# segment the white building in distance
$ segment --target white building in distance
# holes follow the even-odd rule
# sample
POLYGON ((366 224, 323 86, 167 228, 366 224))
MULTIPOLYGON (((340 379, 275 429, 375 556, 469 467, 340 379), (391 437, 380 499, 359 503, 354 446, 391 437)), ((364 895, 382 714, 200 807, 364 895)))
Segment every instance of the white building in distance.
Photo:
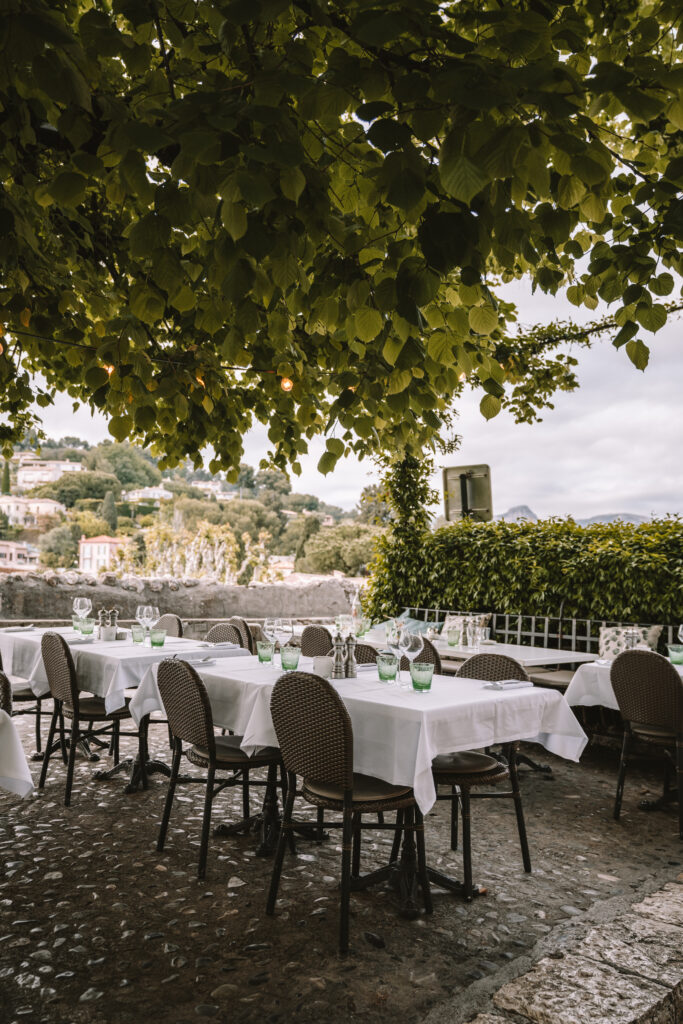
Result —
POLYGON ((25 490, 59 480, 65 473, 74 472, 82 472, 84 468, 82 463, 65 460, 43 460, 35 458, 21 461, 17 472, 17 490, 25 490))
POLYGON ((173 498, 173 493, 162 486, 147 486, 122 493, 122 500, 127 502, 134 503, 152 504, 157 503, 162 500, 169 500, 173 498))
POLYGON ((0 540, 0 572, 13 572, 31 569, 38 565, 39 555, 37 548, 24 542, 0 540))
POLYGON ((24 526, 36 525, 40 519, 58 517, 66 514, 66 507, 56 500, 47 498, 31 498, 12 495, 0 495, 0 511, 8 517, 9 525, 24 526))
POLYGON ((114 537, 103 535, 87 538, 83 535, 79 542, 79 571, 95 573, 107 570, 116 563, 117 554, 120 548, 129 542, 126 538, 114 537))

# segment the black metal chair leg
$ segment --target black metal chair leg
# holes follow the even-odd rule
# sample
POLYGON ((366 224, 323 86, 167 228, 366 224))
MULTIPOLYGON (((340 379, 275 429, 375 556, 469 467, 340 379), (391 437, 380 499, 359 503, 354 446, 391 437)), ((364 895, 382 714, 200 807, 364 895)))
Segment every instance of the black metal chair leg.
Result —
POLYGON ((79 737, 79 724, 78 720, 74 715, 70 739, 65 796, 64 804, 68 807, 70 804, 74 770, 76 749, 79 737))
POLYGON ((424 829, 424 821, 423 816, 416 804, 415 811, 415 824, 418 870, 418 874, 422 890, 425 912, 429 914, 433 913, 433 907, 429 879, 427 870, 424 829))
POLYGON ((511 757, 509 763, 509 769, 514 803, 523 862, 525 873, 531 873, 531 863, 523 809, 521 793, 519 785, 519 779, 517 771, 516 759, 511 757))
POLYGON ((36 753, 40 753, 42 748, 41 745, 41 722, 42 702, 41 698, 37 698, 36 704, 35 723, 36 753))
POLYGON ((317 812, 316 842, 323 842, 325 837, 324 832, 324 808, 320 807, 317 812))
POLYGON ((157 851, 163 851, 172 808, 176 784, 178 775, 182 752, 182 748, 180 742, 175 742, 171 773, 169 780, 166 799, 157 843, 157 851))
POLYGON ((52 751, 53 740, 57 722, 59 715, 59 710, 56 701, 48 732, 47 744, 43 758, 38 788, 43 789, 44 787, 50 758, 52 751))
POLYGON ((470 793, 468 788, 462 787, 461 792, 462 826, 463 864, 463 895, 466 901, 471 901, 473 896, 472 866, 471 851, 471 838, 470 793))
POLYGON ((113 721, 112 735, 114 762, 115 766, 119 764, 120 756, 120 721, 118 720, 113 721))
POLYGON ((248 770, 244 770, 243 774, 242 791, 243 813, 244 820, 249 819, 250 815, 250 795, 249 774, 248 770))
POLYGON ((61 751, 63 763, 66 765, 68 764, 68 752, 66 742, 66 732, 63 711, 60 702, 59 711, 59 730, 61 751))
POLYGON ((340 955, 344 955, 348 952, 350 893, 350 879, 353 831, 353 814, 349 806, 345 806, 343 817, 342 843, 341 878, 340 917, 339 934, 339 949, 340 955))
POLYGON ((215 764, 209 764, 207 779, 205 802, 200 849, 200 855, 198 869, 198 878, 201 879, 205 878, 211 814, 213 795, 215 772, 215 764))
POLYGON ((678 736, 676 743, 676 771, 679 815, 679 838, 683 840, 683 737, 678 736))
POLYGON ((627 767, 627 761, 631 737, 629 731, 625 730, 623 738, 621 755, 618 774, 617 785, 614 808, 614 819, 619 821, 623 795, 625 778, 627 767))
POLYGON ((394 863, 398 861, 403 830, 404 814, 403 810, 397 810, 396 827, 390 858, 390 863, 394 863))
POLYGON ((353 816, 353 844, 352 857, 351 876, 358 877, 360 870, 361 834, 361 814, 357 812, 353 816))
POLYGON ((455 851, 458 849, 458 830, 459 808, 459 795, 456 785, 451 786, 451 849, 455 851))
POLYGON ((285 850, 288 840, 287 833, 292 831, 292 817, 294 802, 296 794, 296 777, 288 772, 288 786, 284 812, 273 865, 273 869, 266 908, 266 912, 269 916, 274 913, 285 850))

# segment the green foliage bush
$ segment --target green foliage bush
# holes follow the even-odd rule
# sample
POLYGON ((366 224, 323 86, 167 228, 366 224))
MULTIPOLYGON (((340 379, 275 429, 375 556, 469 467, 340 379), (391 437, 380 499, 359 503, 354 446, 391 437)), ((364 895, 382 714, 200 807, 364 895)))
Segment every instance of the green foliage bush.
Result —
POLYGON ((368 613, 377 618, 396 613, 403 605, 544 615, 571 617, 674 624, 683 621, 683 521, 677 515, 637 525, 621 522, 580 527, 570 518, 531 522, 456 523, 433 531, 416 531, 410 549, 419 553, 420 570, 406 575, 400 555, 406 546, 406 538, 384 537, 379 547, 366 600, 368 613))

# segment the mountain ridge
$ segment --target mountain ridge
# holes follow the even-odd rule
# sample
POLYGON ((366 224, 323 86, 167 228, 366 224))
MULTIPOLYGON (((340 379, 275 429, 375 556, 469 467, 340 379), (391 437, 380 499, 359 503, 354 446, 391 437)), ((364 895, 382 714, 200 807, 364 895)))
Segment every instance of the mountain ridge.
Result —
MULTIPOLYGON (((611 523, 619 520, 637 525, 650 521, 650 517, 624 512, 622 513, 606 513, 583 518, 574 517, 577 525, 586 526, 601 523, 611 523)), ((512 507, 505 512, 494 517, 497 521, 514 522, 520 519, 538 523, 539 518, 528 505, 518 505, 512 507)))

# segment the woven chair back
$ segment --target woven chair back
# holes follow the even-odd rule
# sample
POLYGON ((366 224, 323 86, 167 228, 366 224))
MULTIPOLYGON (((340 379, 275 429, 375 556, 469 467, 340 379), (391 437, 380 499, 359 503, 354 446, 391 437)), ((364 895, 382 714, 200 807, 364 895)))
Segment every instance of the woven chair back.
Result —
POLYGON ((159 665, 157 681, 171 731, 174 736, 209 753, 211 759, 215 758, 215 745, 213 721, 209 698, 205 686, 193 668, 188 663, 178 659, 166 659, 159 665))
POLYGON ((12 712, 12 693, 10 681, 4 672, 0 671, 0 710, 4 711, 11 716, 12 712))
POLYGON ((46 632, 43 636, 41 642, 41 651, 46 674, 51 694, 54 699, 67 702, 77 711, 79 694, 76 671, 72 655, 66 640, 59 634, 54 632, 46 632))
POLYGON ((271 698, 271 714, 283 760, 288 771, 313 781, 351 789, 353 784, 353 738, 350 718, 341 698, 328 682, 315 674, 303 672, 291 672, 280 677, 274 686, 271 698))
POLYGON ((233 616, 228 619, 228 623, 236 627, 240 635, 240 645, 250 653, 252 654, 256 653, 256 649, 252 633, 250 628, 246 621, 242 618, 237 616, 233 616))
MULTIPOLYGON (((441 660, 438 652, 429 639, 423 636, 423 647, 421 651, 414 660, 419 663, 434 664, 434 674, 440 675, 442 671, 441 660)), ((410 666, 410 661, 407 656, 403 655, 400 662, 400 669, 403 671, 408 671, 410 666)))
POLYGON ((164 613, 155 624, 153 628, 166 630, 167 637, 183 637, 183 627, 180 617, 172 613, 164 613))
POLYGON ((331 632, 326 627, 318 625, 308 625, 304 627, 301 638, 301 654, 305 657, 311 657, 326 656, 333 646, 333 642, 331 632))
POLYGON ((670 730, 672 735, 683 734, 683 680, 668 659, 652 651, 628 650, 617 656, 612 664, 610 677, 621 715, 627 722, 670 730))
POLYGON ((241 633, 234 624, 226 622, 224 623, 219 623, 213 626, 206 635, 205 640, 210 643, 233 643, 237 644, 241 647, 243 646, 241 633))
POLYGON ((471 656, 456 672, 457 677, 491 681, 489 682, 511 680, 528 681, 529 677, 523 666, 514 659, 506 655, 489 653, 481 653, 471 656))

